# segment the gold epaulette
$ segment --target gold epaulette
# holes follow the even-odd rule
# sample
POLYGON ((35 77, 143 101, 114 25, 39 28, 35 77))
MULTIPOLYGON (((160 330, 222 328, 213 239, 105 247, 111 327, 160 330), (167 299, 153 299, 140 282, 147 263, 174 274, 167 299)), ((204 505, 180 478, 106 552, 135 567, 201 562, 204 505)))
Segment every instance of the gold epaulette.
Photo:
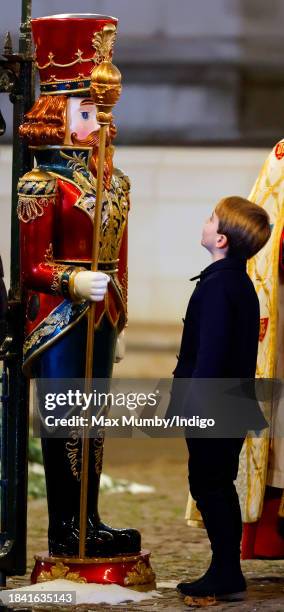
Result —
POLYGON ((26 223, 39 217, 44 214, 44 209, 49 205, 50 201, 55 202, 57 187, 56 179, 49 173, 37 168, 35 168, 23 176, 18 183, 18 202, 17 211, 18 217, 22 222, 26 223))

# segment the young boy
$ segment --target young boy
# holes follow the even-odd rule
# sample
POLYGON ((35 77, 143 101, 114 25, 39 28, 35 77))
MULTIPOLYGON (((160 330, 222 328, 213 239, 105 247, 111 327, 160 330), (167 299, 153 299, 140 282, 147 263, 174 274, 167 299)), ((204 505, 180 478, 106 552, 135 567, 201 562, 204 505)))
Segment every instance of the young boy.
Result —
MULTIPOLYGON (((188 304, 178 362, 173 374, 175 378, 255 378, 259 331, 259 303, 253 284, 246 272, 246 262, 264 246, 270 235, 269 217, 262 208, 240 197, 232 196, 221 200, 204 226, 201 243, 211 254, 212 263, 199 274, 199 280, 188 304)), ((246 589, 246 583, 240 567, 240 548, 242 524, 239 502, 234 482, 237 476, 239 457, 244 438, 193 438, 186 438, 189 454, 189 481, 190 491, 204 522, 212 548, 212 558, 210 566, 205 575, 195 582, 178 584, 177 589, 182 595, 196 597, 214 596, 220 599, 241 599, 246 589)))

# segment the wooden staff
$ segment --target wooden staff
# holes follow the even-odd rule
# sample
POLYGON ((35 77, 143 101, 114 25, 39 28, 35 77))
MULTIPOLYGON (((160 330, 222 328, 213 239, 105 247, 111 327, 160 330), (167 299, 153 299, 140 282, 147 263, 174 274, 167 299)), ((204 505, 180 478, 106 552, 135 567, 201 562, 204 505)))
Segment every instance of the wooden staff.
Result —
MULTIPOLYGON (((97 107, 97 120, 100 125, 96 194, 96 199, 93 231, 91 271, 98 271, 103 191, 104 187, 104 169, 106 138, 107 131, 112 119, 112 109, 121 94, 121 74, 109 59, 102 62, 92 71, 90 93, 97 107)), ((88 481, 89 461, 89 432, 91 411, 88 407, 87 415, 89 426, 83 429, 82 444, 82 455, 80 501, 79 558, 85 558, 85 550, 87 522, 88 481)), ((91 301, 88 312, 88 322, 86 356, 85 374, 86 388, 91 391, 93 372, 94 346, 95 311, 96 303, 91 301)), ((104 27, 102 39, 102 47, 110 58, 115 35, 115 26, 111 24, 104 27)))

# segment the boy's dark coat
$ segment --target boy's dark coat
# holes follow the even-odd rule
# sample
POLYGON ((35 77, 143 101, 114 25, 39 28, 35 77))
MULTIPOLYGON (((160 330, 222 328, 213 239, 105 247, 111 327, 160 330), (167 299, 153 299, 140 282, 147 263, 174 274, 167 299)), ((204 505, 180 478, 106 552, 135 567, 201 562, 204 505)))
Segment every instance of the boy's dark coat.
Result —
MULTIPOLYGON (((199 276, 192 279, 199 278, 188 305, 185 318, 180 350, 177 365, 173 372, 174 378, 218 378, 223 379, 241 378, 254 379, 257 359, 260 318, 259 301, 253 284, 246 271, 246 261, 235 257, 227 257, 213 263, 203 270, 199 276)), ((172 397, 167 414, 177 414, 177 403, 173 383, 172 397)), ((248 425, 265 424, 261 416, 259 421, 254 419, 246 423, 248 425)), ((197 414, 194 409, 193 414, 197 414)))
POLYGON ((230 377, 240 377, 255 378, 260 319, 258 299, 252 282, 246 272, 246 261, 231 257, 227 257, 213 263, 201 272, 199 281, 189 301, 186 314, 178 363, 173 373, 175 377, 221 378, 230 377))

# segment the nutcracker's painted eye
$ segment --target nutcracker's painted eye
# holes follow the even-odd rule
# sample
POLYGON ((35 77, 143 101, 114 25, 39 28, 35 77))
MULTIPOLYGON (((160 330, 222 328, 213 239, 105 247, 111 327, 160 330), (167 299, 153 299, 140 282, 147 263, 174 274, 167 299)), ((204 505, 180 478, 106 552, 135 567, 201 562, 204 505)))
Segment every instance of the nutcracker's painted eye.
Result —
POLYGON ((89 118, 89 112, 87 111, 81 111, 81 115, 84 120, 88 120, 89 118))

